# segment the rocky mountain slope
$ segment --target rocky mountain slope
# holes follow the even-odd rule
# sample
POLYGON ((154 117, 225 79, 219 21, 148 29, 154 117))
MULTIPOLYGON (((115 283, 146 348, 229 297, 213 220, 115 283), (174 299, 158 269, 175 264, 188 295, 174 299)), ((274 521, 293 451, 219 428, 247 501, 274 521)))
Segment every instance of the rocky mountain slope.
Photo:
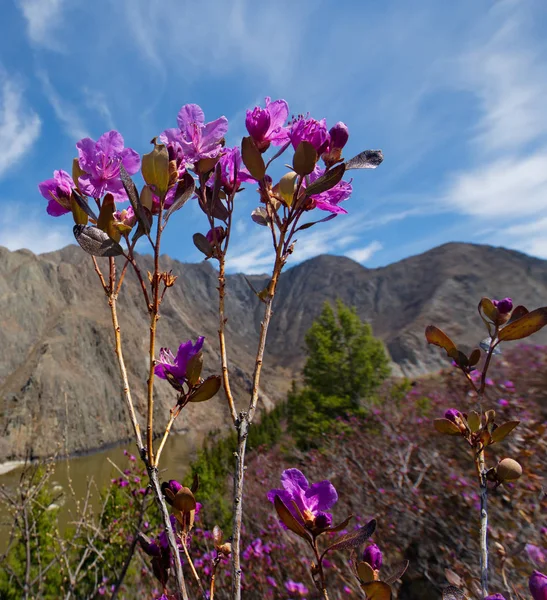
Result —
MULTIPOLYGON (((0 461, 20 457, 31 447, 34 456, 54 453, 59 444, 70 453, 94 449, 130 436, 113 353, 109 311, 90 259, 75 245, 39 257, 26 250, 11 252, 0 246, 0 461)), ((398 372, 413 376, 439 368, 441 355, 425 346, 423 330, 430 321, 444 328, 459 342, 473 346, 484 336, 475 308, 480 296, 502 297, 508 295, 532 308, 547 303, 547 262, 504 249, 464 244, 448 244, 381 269, 367 269, 345 257, 319 256, 286 271, 281 278, 265 361, 262 392, 266 407, 284 395, 292 378, 303 362, 303 336, 325 301, 338 298, 356 307, 361 317, 371 321, 375 333, 384 340, 398 372)), ((180 277, 165 300, 159 327, 159 345, 176 348, 180 341, 205 335, 205 373, 219 372, 216 303, 216 273, 211 263, 184 264, 164 256, 162 266, 180 277)), ((227 334, 234 387, 242 408, 247 398, 262 309, 242 274, 228 276, 227 334)), ((120 299, 120 317, 126 359, 139 413, 144 416, 147 363, 147 316, 138 287, 129 275, 120 299)), ((228 422, 221 393, 213 402, 190 406, 177 425, 191 437, 228 422)), ((174 398, 167 383, 158 382, 157 423, 164 423, 174 398)), ((546 333, 534 337, 536 343, 547 342, 546 333)), ((257 289, 266 278, 254 277, 257 289)))

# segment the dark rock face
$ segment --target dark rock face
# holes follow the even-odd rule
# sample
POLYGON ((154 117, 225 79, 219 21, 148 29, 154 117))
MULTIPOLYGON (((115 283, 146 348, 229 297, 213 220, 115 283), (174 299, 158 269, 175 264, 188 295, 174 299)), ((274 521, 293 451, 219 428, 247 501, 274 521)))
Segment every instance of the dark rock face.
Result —
MULTIPOLYGON (((21 457, 30 446, 36 456, 52 454, 58 445, 72 453, 97 448, 130 436, 114 353, 109 310, 89 257, 74 245, 59 251, 37 256, 26 250, 13 252, 0 248, 0 460, 21 457)), ((381 269, 367 269, 345 257, 319 256, 290 269, 281 277, 265 359, 262 394, 267 407, 284 395, 303 362, 303 337, 325 301, 341 300, 356 307, 360 316, 372 323, 375 334, 383 339, 398 371, 411 377, 435 370, 443 363, 442 352, 426 346, 422 332, 429 322, 444 328, 458 342, 470 348, 484 336, 475 308, 481 296, 500 297, 511 295, 518 302, 533 308, 544 304, 547 297, 547 262, 512 251, 468 244, 448 244, 381 269)), ((205 334, 205 374, 219 372, 216 272, 210 263, 184 264, 164 256, 161 267, 180 277, 163 304, 157 344, 175 349, 182 340, 205 334)), ((247 401, 263 307, 240 274, 228 276, 227 332, 234 389, 242 409, 247 401)), ((135 278, 129 273, 118 303, 124 350, 136 405, 142 420, 145 413, 148 316, 135 278)), ((178 424, 191 435, 228 423, 224 399, 221 393, 213 402, 190 406, 178 424)), ((168 384, 157 382, 156 416, 159 426, 166 421, 173 398, 168 384)), ((254 285, 259 290, 268 279, 253 276, 254 285)), ((534 343, 547 342, 547 334, 534 335, 534 343)), ((144 270, 152 267, 150 257, 143 256, 144 270)))

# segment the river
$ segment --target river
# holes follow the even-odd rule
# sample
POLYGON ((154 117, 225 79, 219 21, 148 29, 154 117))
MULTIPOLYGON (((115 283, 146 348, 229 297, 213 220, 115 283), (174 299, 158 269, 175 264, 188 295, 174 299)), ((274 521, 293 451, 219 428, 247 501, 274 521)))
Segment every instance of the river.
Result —
MULTIPOLYGON (((81 501, 85 496, 89 485, 92 480, 99 490, 110 483, 112 479, 121 475, 108 460, 109 459, 123 471, 128 466, 129 458, 125 453, 136 455, 136 445, 127 442, 121 445, 85 455, 60 460, 55 463, 50 483, 64 493, 59 518, 61 529, 74 517, 73 511, 76 502, 70 491, 69 482, 70 478, 75 498, 81 501)), ((174 479, 180 480, 188 473, 189 463, 195 454, 195 448, 203 441, 192 434, 171 434, 161 455, 160 474, 161 480, 174 479)), ((5 486, 7 490, 12 491, 16 488, 21 476, 22 466, 0 475, 0 486, 5 486)), ((0 499, 0 552, 4 551, 11 523, 0 499)), ((93 485, 94 492, 92 502, 98 508, 99 494, 93 485)))

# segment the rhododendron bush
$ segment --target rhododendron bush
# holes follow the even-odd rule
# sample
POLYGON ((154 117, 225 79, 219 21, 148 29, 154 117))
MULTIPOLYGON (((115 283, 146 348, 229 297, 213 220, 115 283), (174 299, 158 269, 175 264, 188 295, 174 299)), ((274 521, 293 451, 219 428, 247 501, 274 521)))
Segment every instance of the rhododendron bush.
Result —
MULTIPOLYGON (((350 134, 344 122, 331 125, 303 114, 290 118, 286 101, 266 98, 265 105, 246 111, 246 135, 236 147, 225 147, 229 124, 223 115, 208 122, 199 105, 185 104, 177 115, 175 127, 154 134, 151 151, 140 156, 117 131, 78 141, 73 165, 38 185, 51 217, 72 218, 75 239, 92 260, 112 318, 115 356, 138 454, 148 479, 137 483, 155 500, 158 518, 155 527, 140 526, 128 535, 128 546, 140 548, 153 597, 165 599, 266 597, 271 598, 342 598, 351 594, 377 600, 391 599, 410 563, 394 539, 398 531, 438 502, 434 487, 467 480, 449 460, 432 459, 426 448, 412 443, 412 427, 430 427, 429 416, 410 415, 407 404, 411 391, 392 414, 380 418, 372 406, 364 422, 380 439, 376 446, 345 456, 343 442, 337 449, 337 460, 344 455, 349 477, 343 482, 312 476, 314 452, 299 464, 277 469, 276 480, 258 486, 255 474, 245 474, 248 467, 260 469, 260 456, 246 464, 247 439, 259 406, 261 369, 279 276, 307 230, 333 218, 351 219, 343 205, 353 192, 348 170, 374 169, 384 160, 380 150, 364 150, 348 161, 343 156, 350 134), (156 329, 164 298, 179 281, 162 267, 161 238, 174 213, 196 203, 203 213, 203 224, 192 240, 198 250, 218 267, 218 320, 220 365, 211 366, 217 374, 202 378, 204 344, 213 340, 182 340, 178 348, 164 348, 156 329), (206 402, 222 392, 237 436, 234 469, 230 531, 200 526, 208 505, 200 505, 199 477, 187 486, 176 480, 161 481, 162 453, 175 420, 197 402, 206 402), (272 267, 267 286, 254 291, 264 306, 249 399, 235 398, 230 385, 230 350, 224 334, 227 319, 225 275, 234 235, 233 211, 243 187, 257 198, 257 206, 248 217, 271 237, 272 267), (133 271, 142 294, 142 310, 149 315, 148 365, 140 383, 147 391, 146 421, 138 420, 124 358, 124 328, 132 326, 119 319, 116 301, 129 281, 127 270, 133 271), (166 427, 159 432, 154 420, 155 386, 171 386, 173 403, 166 427), (271 513, 259 522, 243 518, 245 505, 271 513), (136 246, 153 253, 153 270, 144 272, 136 246), (356 495, 371 481, 376 481, 369 491, 380 503, 363 503, 356 495), (393 427, 405 415, 413 419, 400 428, 401 440, 393 427), (393 469, 393 456, 401 456, 400 469, 393 469), (251 488, 244 493, 246 478, 250 478, 251 488)), ((479 528, 477 562, 468 566, 474 572, 460 572, 455 556, 443 599, 459 599, 470 593, 479 598, 498 598, 511 592, 509 584, 492 595, 489 582, 488 518, 498 516, 496 505, 502 490, 513 491, 523 473, 519 453, 509 442, 522 420, 505 414, 507 407, 499 402, 497 414, 488 395, 489 370, 501 345, 532 335, 547 323, 547 307, 530 311, 509 300, 481 299, 478 310, 489 335, 468 357, 446 334, 434 326, 427 327, 427 341, 444 349, 472 390, 458 405, 444 407, 434 425, 440 433, 455 437, 467 448, 477 479, 454 504, 461 522, 449 526, 468 528, 471 539, 479 528), (502 456, 496 450, 502 443, 509 450, 502 456), (462 517, 462 501, 468 510, 462 517)), ((539 571, 528 573, 533 600, 546 599, 545 576, 539 571)), ((505 581, 510 558, 503 541, 495 541, 507 554, 500 568, 505 581)), ((447 522, 435 542, 450 544, 450 531, 447 522)), ((495 523, 497 540, 504 540, 504 523, 495 523)), ((528 551, 540 558, 541 548, 531 543, 528 551)), ((532 427, 522 423, 520 430, 532 435, 532 427)), ((96 593, 106 595, 106 582, 96 593)), ((123 477, 114 485, 127 487, 123 477)))

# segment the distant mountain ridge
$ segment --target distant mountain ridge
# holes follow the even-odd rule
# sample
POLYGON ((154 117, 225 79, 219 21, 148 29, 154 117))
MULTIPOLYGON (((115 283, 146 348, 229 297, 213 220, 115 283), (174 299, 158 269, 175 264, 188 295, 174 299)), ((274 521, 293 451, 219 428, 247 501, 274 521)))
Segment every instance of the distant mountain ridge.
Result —
MULTIPOLYGON (((23 456, 30 444, 35 455, 52 454, 60 440, 70 453, 94 449, 130 436, 113 351, 108 307, 88 256, 75 245, 38 256, 26 250, 12 252, 0 246, 0 461, 23 456)), ((430 322, 446 329, 457 342, 470 347, 486 336, 475 311, 479 298, 513 296, 516 301, 533 308, 547 303, 547 262, 510 250, 480 245, 450 243, 379 269, 368 269, 346 257, 321 255, 288 269, 280 279, 266 351, 262 393, 266 407, 283 397, 304 362, 303 337, 325 301, 340 299, 356 308, 361 317, 371 322, 375 334, 383 340, 398 371, 412 377, 438 369, 443 363, 442 353, 425 345, 424 328, 430 322)), ((183 340, 205 334, 205 372, 219 372, 216 272, 211 263, 183 264, 164 255, 161 267, 180 277, 163 304, 157 344, 174 348, 183 340)), ((242 409, 247 399, 263 307, 241 274, 227 276, 227 335, 234 388, 242 409)), ((147 318, 142 297, 131 273, 121 295, 119 310, 125 354, 137 408, 144 416, 147 361, 147 318)), ((189 437, 228 422, 224 399, 221 393, 213 402, 191 406, 182 416, 179 425, 189 437)), ((157 423, 164 423, 174 398, 165 382, 158 382, 157 423)), ((534 343, 547 343, 547 332, 534 335, 534 343)), ((267 277, 252 276, 255 286, 267 283, 267 277)), ((146 268, 152 266, 150 256, 141 256, 146 268)))

